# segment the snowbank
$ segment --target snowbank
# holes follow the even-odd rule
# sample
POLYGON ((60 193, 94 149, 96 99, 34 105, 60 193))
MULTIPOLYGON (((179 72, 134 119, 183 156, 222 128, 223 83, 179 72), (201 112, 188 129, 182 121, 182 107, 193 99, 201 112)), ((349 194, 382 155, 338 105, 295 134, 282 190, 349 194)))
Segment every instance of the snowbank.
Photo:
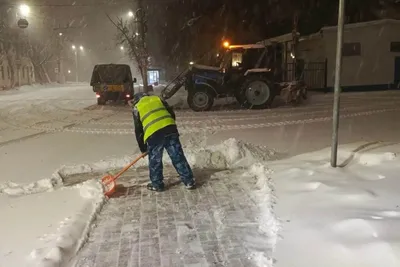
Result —
MULTIPOLYGON (((197 168, 210 168, 221 169, 243 167, 248 167, 256 162, 260 162, 275 159, 276 152, 265 147, 251 145, 232 138, 218 145, 205 148, 193 147, 184 151, 191 165, 197 168)), ((122 168, 131 162, 137 155, 96 162, 91 164, 83 164, 71 166, 64 166, 59 169, 49 178, 45 179, 26 185, 22 185, 11 182, 0 184, 0 193, 4 193, 13 196, 51 191, 62 185, 63 177, 79 174, 96 173, 101 173, 122 168)), ((147 166, 148 160, 140 160, 136 166, 147 166)), ((164 163, 171 164, 170 160, 167 154, 165 153, 164 163)))
POLYGON ((249 173, 256 177, 258 190, 252 192, 252 193, 258 204, 260 210, 260 214, 258 219, 260 232, 268 237, 267 242, 263 244, 262 249, 253 249, 250 253, 249 257, 259 266, 271 267, 274 266, 273 254, 276 245, 281 224, 274 212, 274 203, 276 202, 276 198, 274 194, 274 187, 271 181, 272 170, 268 169, 265 164, 260 163, 256 163, 249 168, 249 173))
POLYGON ((84 243, 89 232, 91 223, 101 208, 104 201, 102 187, 100 183, 93 181, 88 181, 78 186, 58 189, 52 192, 39 194, 34 194, 23 197, 16 197, 0 196, 0 209, 2 213, 2 225, 7 227, 0 227, 0 235, 2 239, 0 246, 0 266, 25 266, 50 267, 63 266, 60 264, 70 261, 71 259, 84 243))
POLYGON ((51 238, 46 242, 45 246, 34 250, 30 253, 31 261, 30 266, 45 267, 53 267, 60 266, 64 263, 69 262, 86 241, 93 221, 103 205, 105 198, 104 198, 102 185, 98 182, 92 180, 76 186, 74 188, 80 192, 80 196, 84 199, 83 203, 74 215, 65 220, 61 221, 60 226, 57 230, 56 239, 51 238))
POLYGON ((24 85, 20 87, 15 88, 21 90, 28 90, 37 89, 48 88, 65 87, 82 86, 86 86, 89 84, 87 83, 82 83, 68 82, 64 84, 57 83, 53 82, 55 83, 41 84, 24 85))
POLYGON ((88 83, 82 83, 68 82, 64 84, 61 84, 54 82, 50 83, 44 84, 39 84, 25 85, 18 87, 3 89, 0 87, 0 93, 2 93, 7 94, 12 93, 17 90, 18 91, 28 91, 41 89, 50 88, 70 87, 81 86, 88 86, 88 83))
POLYGON ((329 150, 325 150, 295 157, 295 158, 268 165, 274 170, 272 176, 279 201, 275 209, 284 224, 280 235, 284 238, 277 243, 276 252, 277 266, 317 267, 321 266, 330 267, 354 267, 358 266, 369 267, 383 266, 388 267, 400 266, 400 235, 398 230, 400 226, 400 183, 398 174, 400 170, 400 158, 396 156, 400 151, 400 146, 386 143, 373 143, 369 144, 360 144, 343 147, 339 150, 341 168, 334 169, 329 166, 329 150))

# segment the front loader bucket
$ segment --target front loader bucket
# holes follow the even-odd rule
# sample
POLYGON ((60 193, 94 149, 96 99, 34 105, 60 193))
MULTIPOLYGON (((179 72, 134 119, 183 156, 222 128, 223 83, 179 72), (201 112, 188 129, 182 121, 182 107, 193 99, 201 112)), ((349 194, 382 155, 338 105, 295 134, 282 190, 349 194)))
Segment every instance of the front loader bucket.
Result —
POLYGON ((178 90, 185 84, 186 80, 186 76, 189 70, 187 69, 181 73, 168 84, 161 92, 161 97, 165 100, 170 98, 177 93, 178 90))

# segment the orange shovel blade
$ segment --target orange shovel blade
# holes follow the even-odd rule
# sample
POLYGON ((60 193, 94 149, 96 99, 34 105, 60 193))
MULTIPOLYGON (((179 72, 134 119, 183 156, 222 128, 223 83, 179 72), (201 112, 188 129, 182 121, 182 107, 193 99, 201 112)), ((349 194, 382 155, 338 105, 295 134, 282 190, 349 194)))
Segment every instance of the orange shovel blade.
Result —
POLYGON ((116 188, 116 185, 114 177, 111 175, 107 175, 102 178, 102 183, 104 187, 105 191, 104 193, 106 196, 110 196, 111 195, 115 192, 116 188))

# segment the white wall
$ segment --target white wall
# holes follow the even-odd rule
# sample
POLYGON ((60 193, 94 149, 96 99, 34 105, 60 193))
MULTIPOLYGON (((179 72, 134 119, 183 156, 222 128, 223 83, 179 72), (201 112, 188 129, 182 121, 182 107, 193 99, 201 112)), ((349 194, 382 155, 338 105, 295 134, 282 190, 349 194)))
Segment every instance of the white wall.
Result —
MULTIPOLYGON (((361 27, 346 27, 344 33, 344 43, 352 43, 361 42, 361 55, 357 56, 343 57, 342 72, 342 86, 373 85, 389 84, 393 83, 394 77, 394 53, 390 53, 390 42, 395 41, 400 41, 400 26, 397 22, 396 24, 378 24, 361 27)), ((337 32, 336 28, 323 29, 323 37, 325 48, 326 56, 328 60, 328 79, 327 84, 329 88, 334 85, 335 60, 336 54, 336 48, 337 32)))
POLYGON ((306 39, 299 42, 298 47, 298 58, 300 59, 304 59, 306 63, 307 62, 324 62, 326 58, 325 49, 325 44, 322 38, 323 37, 317 38, 318 37, 311 39, 306 39))

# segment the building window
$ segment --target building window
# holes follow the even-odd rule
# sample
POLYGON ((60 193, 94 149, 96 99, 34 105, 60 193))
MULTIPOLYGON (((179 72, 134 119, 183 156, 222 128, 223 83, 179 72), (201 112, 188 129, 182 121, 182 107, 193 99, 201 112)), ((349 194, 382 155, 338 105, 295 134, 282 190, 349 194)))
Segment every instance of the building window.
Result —
POLYGON ((356 56, 360 56, 361 54, 361 44, 359 43, 344 43, 343 46, 342 53, 343 57, 356 56))
POLYGON ((153 85, 159 83, 159 71, 157 70, 149 70, 148 73, 148 83, 153 85))
POLYGON ((390 45, 390 52, 395 52, 399 53, 400 51, 400 42, 391 42, 390 45))

